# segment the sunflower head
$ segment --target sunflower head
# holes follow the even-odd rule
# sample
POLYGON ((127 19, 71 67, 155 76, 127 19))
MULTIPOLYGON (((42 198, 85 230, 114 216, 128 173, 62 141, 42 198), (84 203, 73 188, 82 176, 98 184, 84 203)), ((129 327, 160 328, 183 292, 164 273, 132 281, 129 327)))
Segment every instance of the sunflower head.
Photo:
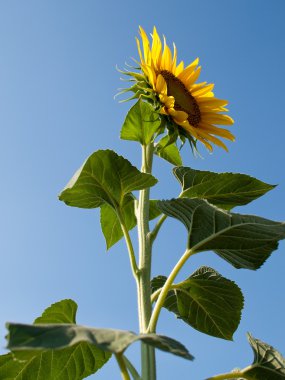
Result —
POLYGON ((206 82, 197 83, 201 70, 198 58, 185 67, 183 61, 177 63, 177 53, 176 46, 173 44, 173 52, 168 46, 164 37, 162 42, 154 26, 151 41, 141 26, 139 30, 141 39, 136 38, 137 45, 139 56, 139 65, 138 72, 133 72, 128 70, 123 73, 130 76, 132 81, 134 82, 133 86, 125 90, 134 92, 133 98, 143 98, 152 103, 154 107, 162 116, 170 134, 179 137, 184 141, 186 137, 195 148, 197 140, 201 142, 212 152, 214 144, 228 150, 221 138, 223 138, 234 141, 234 137, 231 132, 226 129, 220 127, 220 125, 233 125, 233 119, 225 113, 229 111, 224 107, 229 103, 225 100, 215 98, 213 90, 214 85, 206 82))

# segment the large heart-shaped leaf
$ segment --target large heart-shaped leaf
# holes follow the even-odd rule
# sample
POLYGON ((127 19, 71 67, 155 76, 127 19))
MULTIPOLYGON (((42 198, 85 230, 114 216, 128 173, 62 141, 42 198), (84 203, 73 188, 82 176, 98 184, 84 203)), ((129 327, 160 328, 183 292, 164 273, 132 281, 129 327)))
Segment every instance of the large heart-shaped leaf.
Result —
POLYGON ((151 334, 141 334, 137 335, 133 332, 120 330, 91 328, 77 325, 65 324, 50 324, 32 325, 8 323, 7 327, 9 331, 8 340, 8 348, 14 351, 24 351, 29 352, 33 355, 36 350, 42 351, 43 350, 65 349, 84 342, 96 347, 101 350, 108 351, 115 354, 121 354, 133 343, 137 341, 141 341, 146 344, 189 360, 194 358, 182 344, 173 339, 161 335, 151 334))
POLYGON ((135 104, 129 111, 122 127, 121 134, 121 139, 128 140, 137 141, 143 144, 149 144, 152 140, 154 135, 158 130, 160 126, 161 122, 159 114, 155 112, 153 108, 150 104, 139 99, 135 104))
POLYGON ((255 380, 285 380, 285 360, 279 352, 274 348, 268 344, 254 338, 248 333, 248 339, 254 353, 254 360, 253 364, 242 371, 242 372, 246 377, 246 379, 255 380))
POLYGON ((206 171, 195 170, 190 167, 180 167, 174 168, 174 174, 182 186, 182 192, 180 197, 195 198, 205 199, 217 206, 229 210, 234 207, 244 205, 256 199, 275 187, 274 185, 270 185, 248 175, 236 173, 217 173, 206 171))
POLYGON ((132 191, 144 189, 154 185, 158 182, 152 175, 148 174, 142 173, 127 160, 121 156, 110 150, 99 150, 91 155, 74 175, 58 198, 68 204, 66 205, 83 208, 95 208, 100 206, 105 203, 116 209, 124 204, 126 198, 132 191))
MULTIPOLYGON (((196 271, 186 280, 174 286, 169 292, 164 303, 164 307, 175 313, 177 317, 201 332, 220 338, 231 340, 233 335, 239 324, 241 316, 241 311, 243 307, 243 296, 238 286, 233 282, 223 277, 213 269, 208 267, 201 267, 196 271)), ((152 287, 153 291, 163 286, 167 278, 162 276, 152 279, 152 287)))
MULTIPOLYGON (((110 358, 111 354, 87 342, 79 342, 76 345, 57 350, 47 350, 28 352, 23 351, 14 352, 0 356, 0 380, 29 380, 34 379, 37 375, 37 379, 52 380, 81 380, 98 371, 110 358)), ((34 324, 44 323, 47 325, 54 323, 65 326, 70 323, 75 324, 77 306, 75 302, 71 300, 63 300, 52 305, 44 311, 41 317, 35 320, 34 324)))
POLYGON ((278 246, 278 241, 285 238, 285 223, 272 221, 264 218, 250 215, 244 215, 223 211, 203 200, 182 198, 168 201, 157 201, 157 207, 165 214, 178 219, 184 224, 188 232, 188 248, 195 252, 212 250, 235 267, 237 268, 258 269, 278 246))
MULTIPOLYGON (((101 227, 106 241, 107 249, 111 247, 120 240, 123 236, 123 232, 117 214, 113 208, 107 204, 101 205, 100 221, 101 219, 101 227)), ((135 211, 135 202, 134 197, 130 197, 121 208, 121 213, 126 227, 129 231, 136 226, 137 222, 135 211)), ((154 219, 160 215, 161 213, 156 206, 156 200, 150 200, 149 219, 150 220, 154 219)))

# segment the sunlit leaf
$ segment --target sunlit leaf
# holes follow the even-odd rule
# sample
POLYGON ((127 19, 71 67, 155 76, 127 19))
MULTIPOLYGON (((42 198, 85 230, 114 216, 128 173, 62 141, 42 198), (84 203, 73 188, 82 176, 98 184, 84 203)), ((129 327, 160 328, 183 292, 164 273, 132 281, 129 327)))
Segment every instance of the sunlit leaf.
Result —
POLYGON ((143 144, 147 144, 151 142, 155 133, 157 132, 160 126, 161 122, 159 114, 155 112, 153 108, 150 104, 139 99, 135 105, 130 109, 123 124, 121 132, 121 139, 128 140, 137 141, 143 144))
POLYGON ((50 306, 43 312, 41 316, 35 319, 34 324, 38 324, 43 323, 47 324, 50 323, 69 323, 73 324, 76 323, 77 304, 73 300, 69 299, 66 299, 55 303, 50 306))
POLYGON ((244 205, 256 199, 275 187, 274 185, 270 185, 248 175, 236 173, 217 173, 206 171, 195 170, 188 167, 184 167, 180 167, 174 168, 174 174, 182 186, 182 191, 180 197, 196 198, 205 199, 211 203, 221 208, 229 210, 234 207, 244 205))
MULTIPOLYGON (((111 354, 100 349, 87 342, 79 342, 73 346, 64 348, 57 350, 46 350, 29 352, 23 351, 19 351, 0 356, 0 380, 29 380, 33 379, 44 380, 81 380, 98 371, 109 359, 111 354)), ((75 323, 77 306, 75 302, 71 300, 63 300, 52 305, 45 310, 41 317, 37 318, 32 326, 36 327, 38 323, 45 323, 47 326, 56 322, 60 326, 67 326, 71 323, 75 323)))
POLYGON ((125 199, 132 191, 144 189, 154 185, 158 182, 152 175, 148 174, 142 173, 127 160, 121 156, 110 150, 99 150, 91 155, 82 166, 75 174, 60 195, 59 199, 65 202, 67 205, 82 208, 95 208, 100 206, 105 203, 116 209, 124 204, 125 199))
POLYGON ((170 143, 172 144, 167 145, 169 138, 168 136, 164 136, 157 145, 155 151, 156 154, 160 157, 164 159, 174 165, 178 166, 182 165, 182 159, 179 150, 176 145, 175 143, 170 143))
POLYGON ((129 331, 109 329, 100 329, 68 324, 50 324, 32 325, 9 323, 7 327, 9 331, 8 340, 8 348, 14 351, 22 351, 31 352, 31 355, 34 355, 35 351, 62 349, 66 349, 84 342, 96 347, 101 350, 108 351, 112 353, 119 354, 123 353, 131 344, 137 341, 141 341, 146 344, 189 360, 194 358, 182 344, 173 339, 161 335, 151 334, 141 334, 137 335, 129 331))
POLYGON ((223 211, 203 200, 182 198, 168 201, 158 201, 157 206, 164 214, 171 216, 181 221, 187 229, 188 233, 188 242, 187 247, 194 252, 213 250, 217 254, 237 268, 258 269, 278 246, 278 241, 285 238, 285 223, 272 221, 264 218, 250 215, 244 215, 223 211))
POLYGON ((268 344, 254 338, 248 333, 248 339, 254 353, 254 361, 251 366, 242 371, 246 378, 252 380, 285 380, 285 360, 283 356, 274 348, 268 344))
MULTIPOLYGON (((220 338, 231 340, 233 335, 239 324, 241 316, 241 311, 243 307, 243 296, 238 286, 233 282, 223 277, 213 269, 208 267, 201 267, 190 276, 187 280, 175 285, 175 289, 170 290, 164 303, 164 307, 175 313, 177 317, 201 332, 220 338)), ((152 286, 153 290, 163 286, 167 278, 162 276, 152 279, 152 286)))

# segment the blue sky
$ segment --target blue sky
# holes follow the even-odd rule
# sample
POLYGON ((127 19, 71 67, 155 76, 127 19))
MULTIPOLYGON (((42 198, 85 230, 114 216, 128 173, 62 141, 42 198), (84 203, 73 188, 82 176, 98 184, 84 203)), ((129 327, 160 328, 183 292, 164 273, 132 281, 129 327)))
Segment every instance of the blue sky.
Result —
MULTIPOLYGON (((140 24, 149 33, 155 24, 160 34, 165 34, 169 43, 175 41, 180 59, 189 62, 200 56, 202 67, 201 79, 214 83, 217 97, 229 99, 230 113, 236 121, 232 129, 238 141, 229 144, 229 154, 216 148, 212 155, 201 149, 203 159, 193 157, 187 147, 183 152, 184 165, 203 170, 243 172, 279 186, 261 199, 243 208, 242 212, 260 215, 275 220, 285 220, 284 131, 284 19, 285 4, 283 0, 269 2, 254 0, 180 1, 177 7, 174 2, 145 1, 140 3, 128 1, 30 1, 3 0, 0 4, 0 116, 1 133, 0 148, 1 182, 0 193, 1 263, 0 290, 1 298, 0 331, 1 353, 5 352, 5 321, 16 321, 30 323, 50 304, 65 298, 72 298, 79 304, 78 323, 92 326, 120 328, 137 331, 135 283, 132 278, 124 242, 119 243, 107 253, 100 227, 98 210, 89 211, 67 207, 57 199, 57 195, 87 156, 100 148, 110 148, 132 161, 136 166, 140 166, 140 150, 137 144, 119 140, 119 131, 130 104, 120 104, 113 97, 122 84, 115 66, 123 67, 125 62, 137 57, 135 38, 140 24)), ((187 378, 201 380, 211 375, 247 365, 252 361, 252 354, 245 337, 247 331, 285 353, 284 308, 284 286, 285 243, 281 242, 280 247, 258 272, 236 270, 210 252, 195 256, 180 275, 182 280, 201 265, 212 266, 224 276, 234 280, 244 292, 245 304, 242 321, 232 343, 198 333, 166 312, 162 313, 158 331, 177 339, 187 346, 196 359, 193 363, 162 353, 158 353, 158 379, 187 378)), ((162 235, 155 246, 153 273, 167 275, 184 250, 186 234, 183 226, 170 219, 162 229, 162 235)), ((161 182, 153 191, 153 197, 170 198, 180 192, 168 163, 156 158, 154 173, 161 182)), ((119 378, 116 362, 112 359, 94 378, 105 380, 119 378)), ((138 344, 128 351, 137 363, 138 344)))

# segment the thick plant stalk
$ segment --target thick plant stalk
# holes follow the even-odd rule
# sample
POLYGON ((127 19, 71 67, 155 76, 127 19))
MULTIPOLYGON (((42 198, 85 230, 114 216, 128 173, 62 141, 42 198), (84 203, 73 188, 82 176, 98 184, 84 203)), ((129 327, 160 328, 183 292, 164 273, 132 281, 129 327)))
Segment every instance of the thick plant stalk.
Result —
MULTIPOLYGON (((139 274, 138 281, 139 303, 138 307, 139 311, 140 333, 145 333, 147 330, 151 315, 152 310, 151 297, 151 288, 150 284, 151 278, 151 254, 152 246, 149 234, 149 189, 145 189, 140 191, 139 199, 136 212, 138 229, 139 249, 139 274)), ((142 380, 156 380, 155 352, 153 348, 142 343, 141 349, 142 371, 142 380)), ((141 172, 150 174, 152 170, 153 153, 154 149, 153 144, 142 145, 142 165, 141 172)))

